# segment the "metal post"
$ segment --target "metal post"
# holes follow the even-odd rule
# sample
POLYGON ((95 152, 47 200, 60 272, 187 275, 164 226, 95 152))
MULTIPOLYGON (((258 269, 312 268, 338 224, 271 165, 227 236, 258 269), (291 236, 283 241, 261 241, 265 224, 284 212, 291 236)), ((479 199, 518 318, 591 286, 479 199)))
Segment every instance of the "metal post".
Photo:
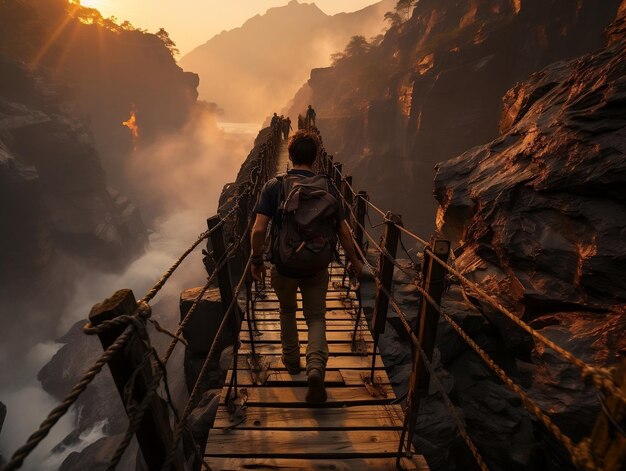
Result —
MULTIPOLYGON (((420 398, 427 394, 430 377, 430 373, 421 359, 419 350, 413 345, 413 365, 409 385, 409 391, 407 397, 407 409, 405 417, 405 429, 407 433, 407 450, 410 450, 416 424, 419 408, 420 398)), ((446 269, 432 258, 429 253, 430 249, 442 261, 446 262, 450 251, 450 242, 446 240, 431 240, 431 245, 424 250, 423 287, 436 304, 440 306, 445 284, 446 269)), ((432 361, 436 338, 439 315, 436 309, 423 297, 421 304, 418 319, 418 327, 417 338, 428 360, 432 361)))
POLYGON ((328 176, 328 177, 332 179, 333 177, 333 157, 332 155, 328 155, 327 157, 326 166, 326 173, 328 176))
MULTIPOLYGON (((344 197, 347 205, 352 209, 354 201, 354 196, 352 192, 352 180, 353 182, 352 176, 349 175, 344 178, 343 193, 344 197)), ((351 227, 355 226, 352 222, 351 227)), ((351 218, 351 216, 348 217, 351 218)))
MULTIPOLYGON (((600 393, 602 410, 597 420, 590 438, 591 454, 594 458, 598 470, 615 471, 623 470, 624 463, 626 463, 626 405, 617 397, 604 397, 604 394, 600 393)), ((617 386, 622 393, 626 393, 626 357, 622 357, 621 364, 615 369, 613 377, 617 386)))
POLYGON ((397 226, 402 224, 401 216, 388 212, 385 217, 385 226, 382 247, 385 252, 380 254, 379 265, 380 282, 382 286, 377 288, 373 317, 374 350, 372 357, 371 381, 374 383, 374 372, 376 357, 376 351, 380 334, 384 333, 386 324, 389 302, 389 298, 383 289, 390 293, 392 289, 395 256, 396 255, 400 232, 397 226), (389 260, 389 257, 394 260, 389 260))
POLYGON ((342 164, 337 162, 333 164, 333 173, 332 177, 334 181, 335 185, 339 192, 340 190, 341 192, 342 184, 342 174, 341 176, 342 168, 342 164))
POLYGON ((364 234, 363 229, 365 225, 365 219, 367 212, 367 206, 366 201, 368 200, 368 196, 366 191, 359 191, 357 195, 356 202, 356 220, 354 229, 355 233, 355 239, 358 245, 362 250, 364 246, 363 241, 364 234))
MULTIPOLYGON (((423 289, 427 292, 437 305, 440 305, 441 299, 443 294, 447 270, 440 264, 432 259, 429 254, 430 249, 439 258, 444 262, 447 262, 450 250, 450 242, 446 240, 439 240, 431 241, 431 245, 424 252, 424 258, 423 289)), ((429 360, 432 360, 433 351, 434 351, 439 315, 436 309, 426 299, 422 299, 418 319, 418 331, 417 336, 422 347, 429 360)), ((418 382, 417 389, 423 392, 428 389, 430 377, 428 370, 424 366, 422 362, 418 362, 417 367, 418 368, 417 377, 418 382)))
MULTIPOLYGON (((142 402, 154 380, 155 372, 148 345, 135 333, 128 341, 127 345, 116 353, 108 362, 110 371, 122 400, 124 407, 136 405, 142 402)), ((149 469, 161 469, 165 461, 167 453, 173 446, 173 434, 170 427, 167 403, 155 393, 137 431, 136 436, 144 458, 149 469)), ((116 292, 113 296, 94 306, 89 315, 89 320, 92 326, 96 327, 107 321, 123 316, 134 316, 137 310, 137 304, 132 290, 124 289, 116 292)), ((108 348, 129 326, 122 325, 109 329, 98 335, 104 349, 108 348)), ((182 469, 181 459, 177 456, 174 469, 182 469)), ((127 409, 129 416, 133 412, 127 409)))

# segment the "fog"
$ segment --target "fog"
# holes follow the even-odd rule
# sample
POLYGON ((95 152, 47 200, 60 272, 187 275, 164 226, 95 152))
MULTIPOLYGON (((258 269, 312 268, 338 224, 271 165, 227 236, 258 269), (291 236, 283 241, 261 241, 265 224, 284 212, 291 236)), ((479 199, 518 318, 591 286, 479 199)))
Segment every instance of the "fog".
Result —
MULTIPOLYGON (((249 129, 231 128, 229 133, 218 128, 217 117, 207 106, 200 104, 180 133, 164 136, 145 148, 140 145, 130 157, 127 166, 128 177, 133 183, 132 193, 138 206, 151 216, 147 223, 150 229, 149 242, 145 252, 123 269, 115 273, 95 270, 92 266, 74 259, 64 259, 64 267, 57 267, 75 281, 67 286, 68 298, 55 332, 49 332, 50 339, 36 344, 41 335, 40 331, 29 336, 26 324, 22 330, 26 335, 17 342, 2 341, 3 371, 1 371, 0 400, 7 405, 7 416, 0 438, 0 454, 8 458, 29 436, 58 402, 43 390, 37 378, 37 373, 63 345, 54 341, 65 334, 77 321, 84 320, 92 306, 122 288, 131 288, 139 300, 179 256, 206 228, 206 219, 216 213, 218 199, 223 186, 234 179, 239 168, 251 148, 255 136, 249 129), (30 349, 26 355, 21 354, 25 348, 30 349)), ((64 439, 76 426, 76 411, 72 410, 53 430, 49 437, 36 450, 23 468, 27 470, 55 470, 71 452, 80 450, 101 437, 104 424, 98 423, 82 431, 77 444, 67 448, 61 447, 51 454, 52 448, 64 439)), ((172 328, 178 321, 178 298, 183 289, 205 284, 206 275, 202 262, 201 247, 197 247, 173 276, 153 303, 154 316, 172 328)), ((10 312, 7 302, 3 301, 3 312, 10 312)), ((12 322, 20 324, 17 315, 12 322)))

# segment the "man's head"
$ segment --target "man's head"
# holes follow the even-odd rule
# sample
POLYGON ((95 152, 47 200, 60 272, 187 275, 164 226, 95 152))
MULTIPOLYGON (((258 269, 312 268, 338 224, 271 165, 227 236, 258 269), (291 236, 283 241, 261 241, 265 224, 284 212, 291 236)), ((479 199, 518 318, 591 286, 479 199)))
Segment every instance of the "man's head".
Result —
POLYGON ((293 164, 296 165, 312 166, 316 158, 319 146, 319 142, 316 135, 306 131, 302 130, 296 132, 290 139, 288 146, 289 157, 293 164))
POLYGON ((308 107, 309 109, 313 107, 309 104, 308 107))
POLYGON ((277 114, 275 111, 273 115, 274 115, 276 118, 277 114))

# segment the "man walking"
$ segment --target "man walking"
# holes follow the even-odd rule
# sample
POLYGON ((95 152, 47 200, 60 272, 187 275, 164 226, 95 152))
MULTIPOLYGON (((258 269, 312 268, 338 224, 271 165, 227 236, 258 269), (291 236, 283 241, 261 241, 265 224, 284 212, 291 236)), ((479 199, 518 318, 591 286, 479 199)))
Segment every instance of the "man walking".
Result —
POLYGON ((308 105, 308 108, 306 113, 307 127, 309 129, 311 129, 311 127, 316 127, 316 113, 314 109, 313 109, 311 105, 308 105))
POLYGON ((289 171, 267 182, 263 189, 258 203, 255 209, 256 217, 251 236, 252 250, 252 276, 260 281, 265 271, 263 252, 267 229, 272 220, 271 273, 271 283, 279 299, 282 349, 282 360, 289 373, 297 374, 301 371, 299 342, 296 318, 298 288, 302 296, 304 318, 307 324, 308 338, 306 353, 306 368, 308 389, 305 400, 311 403, 326 402, 327 396, 323 381, 329 352, 326 337, 325 315, 326 311, 326 295, 329 281, 328 266, 334 256, 337 238, 341 244, 351 265, 352 272, 357 276, 361 274, 362 264, 356 254, 341 202, 337 193, 326 176, 316 175, 312 168, 318 152, 319 142, 315 135, 304 131, 297 131, 291 139, 288 146, 289 158, 294 167, 289 171))
POLYGON ((291 121, 289 117, 286 117, 282 122, 282 128, 284 140, 287 140, 292 129, 291 121))

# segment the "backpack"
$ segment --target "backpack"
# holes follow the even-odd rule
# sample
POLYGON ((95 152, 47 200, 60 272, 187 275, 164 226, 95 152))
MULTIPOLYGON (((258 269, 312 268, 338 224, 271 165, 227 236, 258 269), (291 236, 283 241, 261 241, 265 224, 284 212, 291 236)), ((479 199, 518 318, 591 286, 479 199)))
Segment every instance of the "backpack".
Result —
POLYGON ((327 176, 322 175, 306 176, 294 174, 276 176, 281 185, 277 215, 277 224, 273 247, 273 257, 278 258, 281 265, 304 276, 316 273, 327 268, 335 256, 337 240, 336 227, 338 204, 336 197, 331 194, 327 176))

